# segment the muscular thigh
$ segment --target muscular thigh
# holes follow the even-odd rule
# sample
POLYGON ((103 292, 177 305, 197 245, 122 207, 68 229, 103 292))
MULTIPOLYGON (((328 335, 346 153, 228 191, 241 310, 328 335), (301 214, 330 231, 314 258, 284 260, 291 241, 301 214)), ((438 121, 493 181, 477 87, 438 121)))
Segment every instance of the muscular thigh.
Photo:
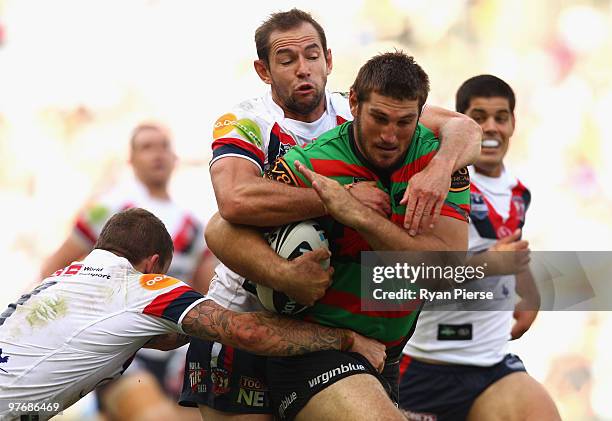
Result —
POLYGON ((383 421, 400 420, 405 420, 401 413, 388 397, 387 393, 378 379, 370 374, 357 374, 338 381, 313 396, 296 417, 296 421, 319 420, 342 421, 379 420, 383 421))
MULTIPOLYGON (((280 420, 292 420, 300 413, 313 397, 347 378, 354 377, 364 377, 372 384, 376 385, 376 390, 382 390, 383 404, 387 401, 392 405, 389 397, 392 393, 392 388, 384 377, 380 375, 362 355, 355 353, 335 351, 321 351, 294 357, 267 358, 267 378, 271 393, 272 407, 280 420)), ((334 409, 331 419, 338 419, 340 412, 334 409)), ((310 415, 315 419, 319 419, 319 416, 310 415)))
POLYGON ((557 409, 550 396, 543 386, 525 372, 515 372, 504 377, 489 386, 474 402, 468 416, 468 421, 488 420, 495 421, 556 421, 560 419, 557 409))

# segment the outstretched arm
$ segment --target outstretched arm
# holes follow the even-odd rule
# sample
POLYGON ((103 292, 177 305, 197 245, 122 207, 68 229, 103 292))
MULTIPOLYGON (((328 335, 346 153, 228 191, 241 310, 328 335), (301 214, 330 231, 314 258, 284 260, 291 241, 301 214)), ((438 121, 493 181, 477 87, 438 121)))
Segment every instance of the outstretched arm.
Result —
POLYGON ((385 347, 377 341, 363 337, 356 333, 346 329, 337 329, 280 316, 269 312, 238 313, 224 308, 209 299, 197 305, 187 313, 182 322, 183 331, 191 336, 223 343, 258 355, 277 356, 292 356, 324 350, 337 350, 358 352, 365 356, 375 367, 379 367, 384 363, 385 347))

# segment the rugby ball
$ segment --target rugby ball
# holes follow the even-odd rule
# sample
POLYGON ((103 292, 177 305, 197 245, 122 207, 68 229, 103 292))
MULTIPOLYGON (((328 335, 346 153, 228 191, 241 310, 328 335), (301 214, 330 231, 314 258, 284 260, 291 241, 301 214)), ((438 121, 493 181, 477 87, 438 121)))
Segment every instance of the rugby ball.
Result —
MULTIPOLYGON (((271 247, 281 256, 289 260, 294 259, 310 251, 320 248, 329 248, 328 238, 322 228, 315 222, 311 220, 281 226, 266 236, 271 247)), ((287 315, 294 315, 304 311, 307 307, 296 302, 283 293, 274 290, 265 286, 257 284, 256 287, 258 296, 260 301, 265 308, 276 313, 287 315)), ((322 266, 326 269, 331 265, 328 259, 322 262, 322 266)))

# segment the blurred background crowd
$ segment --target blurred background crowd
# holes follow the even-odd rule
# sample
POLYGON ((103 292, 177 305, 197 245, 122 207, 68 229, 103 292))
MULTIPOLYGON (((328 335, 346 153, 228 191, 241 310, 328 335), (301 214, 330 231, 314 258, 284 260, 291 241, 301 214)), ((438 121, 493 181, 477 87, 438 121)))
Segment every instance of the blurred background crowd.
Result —
MULTIPOLYGON (((612 250, 612 134, 610 113, 612 109, 612 4, 611 0, 369 0, 335 1, 324 0, 207 2, 192 0, 77 1, 0 0, 0 202, 2 206, 0 249, 3 277, 0 307, 4 307, 39 276, 40 265, 67 235, 80 209, 110 186, 131 176, 127 162, 129 133, 142 120, 159 119, 172 130, 179 161, 171 186, 172 198, 190 208, 205 221, 217 208, 208 175, 212 126, 215 119, 241 100, 262 94, 266 89, 253 70, 255 29, 270 12, 298 7, 310 12, 325 27, 335 66, 327 85, 333 90, 347 91, 360 65, 376 53, 398 48, 410 52, 429 74, 432 88, 428 103, 454 109, 454 92, 465 79, 481 73, 492 73, 506 80, 517 92, 516 127, 507 163, 532 191, 533 198, 524 232, 533 250, 612 250)), ((532 375, 548 387, 565 420, 612 420, 612 314, 604 312, 543 312, 529 332, 510 348, 522 357, 532 375)))

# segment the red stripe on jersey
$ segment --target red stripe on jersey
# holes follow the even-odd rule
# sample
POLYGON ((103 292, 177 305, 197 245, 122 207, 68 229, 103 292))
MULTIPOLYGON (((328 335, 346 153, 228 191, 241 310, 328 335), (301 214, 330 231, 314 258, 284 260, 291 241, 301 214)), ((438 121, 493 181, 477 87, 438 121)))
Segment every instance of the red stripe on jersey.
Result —
POLYGON ((343 229, 343 236, 338 238, 335 241, 339 248, 338 253, 339 256, 350 256, 356 258, 359 256, 362 251, 368 251, 372 250, 370 246, 364 238, 354 229, 344 226, 343 229))
POLYGON ((401 360, 400 359, 399 374, 400 372, 399 378, 401 379, 412 361, 412 359, 409 355, 403 354, 401 360))
MULTIPOLYGON (((405 301, 400 305, 385 304, 389 306, 389 311, 365 311, 361 309, 362 303, 361 298, 353 294, 347 292, 329 289, 319 303, 341 308, 353 314, 359 314, 371 317, 389 318, 388 319, 405 317, 411 314, 414 310, 419 308, 420 304, 420 300, 405 301), (411 302, 415 309, 405 310, 405 306, 411 302)), ((381 303, 372 301, 372 305, 381 305, 381 303)))
POLYGON ((399 226, 403 228, 404 218, 405 220, 405 214, 401 214, 393 213, 391 217, 391 222, 392 222, 399 226))
POLYGON ((93 244, 97 241, 97 237, 94 233, 94 232, 84 220, 80 218, 78 218, 76 224, 76 229, 82 234, 93 244))
POLYGON ((189 244, 190 239, 191 241, 190 235, 192 232, 194 225, 194 223, 189 215, 186 215, 183 219, 178 232, 173 240, 174 248, 176 252, 183 252, 189 244))
POLYGON ((339 115, 337 115, 336 118, 336 122, 338 126, 343 124, 349 120, 346 120, 346 119, 339 115))
POLYGON ((253 144, 238 138, 221 138, 214 141, 212 145, 213 150, 225 145, 231 145, 248 151, 254 154, 260 159, 261 163, 265 162, 265 156, 263 151, 253 144))
POLYGON ((234 348, 230 346, 224 346, 224 348, 223 366, 227 371, 231 373, 232 372, 234 357, 234 348))
POLYGON ((446 204, 445 203, 442 207, 440 215, 454 218, 463 221, 467 222, 469 221, 468 217, 469 213, 469 205, 466 210, 466 205, 459 205, 460 208, 466 212, 464 213, 458 212, 456 209, 446 204))
POLYGON ((296 141, 289 135, 282 131, 282 130, 278 124, 279 123, 275 123, 272 128, 271 132, 277 136, 279 140, 282 144, 286 144, 294 146, 297 145, 296 141))
POLYGON ((391 182, 397 183, 408 182, 411 177, 418 172, 424 169, 435 155, 437 151, 432 151, 418 158, 414 161, 400 168, 394 172, 391 177, 391 182))
POLYGON ((373 172, 362 166, 351 164, 338 160, 316 159, 311 159, 310 162, 314 171, 322 175, 329 177, 347 176, 350 177, 362 177, 371 180, 378 180, 378 177, 373 172))
POLYGON ((170 291, 158 296, 150 303, 144 308, 143 313, 159 317, 163 317, 162 316, 165 310, 173 301, 184 293, 193 290, 188 286, 184 285, 176 288, 170 291))

